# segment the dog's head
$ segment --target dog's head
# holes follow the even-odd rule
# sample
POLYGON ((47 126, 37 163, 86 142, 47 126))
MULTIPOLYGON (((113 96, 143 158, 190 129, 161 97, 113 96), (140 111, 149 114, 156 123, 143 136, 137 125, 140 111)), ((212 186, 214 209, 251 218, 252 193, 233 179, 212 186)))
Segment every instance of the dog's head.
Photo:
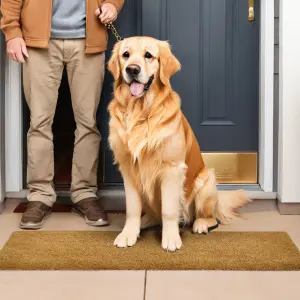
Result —
POLYGON ((148 37, 132 37, 117 43, 114 48, 113 53, 108 63, 108 68, 113 75, 117 84, 127 84, 129 88, 132 97, 139 98, 143 96, 154 85, 162 84, 166 86, 170 84, 170 79, 173 74, 180 70, 180 63, 172 53, 168 42, 156 40, 156 39, 148 37))

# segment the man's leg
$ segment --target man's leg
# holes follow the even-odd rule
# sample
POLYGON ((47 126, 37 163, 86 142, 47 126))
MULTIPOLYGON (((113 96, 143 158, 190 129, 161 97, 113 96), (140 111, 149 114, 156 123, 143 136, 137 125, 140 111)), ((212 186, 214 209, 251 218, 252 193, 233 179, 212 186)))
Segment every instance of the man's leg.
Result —
POLYGON ((72 183, 71 188, 72 200, 75 204, 74 211, 86 219, 87 224, 94 226, 108 225, 107 217, 100 205, 96 195, 97 189, 97 176, 99 149, 101 137, 96 125, 96 114, 100 99, 104 77, 105 59, 105 54, 85 54, 85 40, 76 39, 78 40, 67 40, 65 46, 68 50, 66 58, 67 69, 74 114, 77 128, 75 134, 75 140, 72 170, 72 183))
POLYGON ((28 48, 29 57, 24 65, 23 72, 23 79, 25 96, 30 110, 30 127, 27 137, 28 162, 27 171, 27 182, 29 190, 28 199, 30 202, 22 217, 21 224, 21 228, 36 229, 41 228, 45 217, 49 215, 51 211, 51 207, 56 200, 56 196, 52 184, 54 173, 53 142, 52 125, 56 107, 58 95, 58 90, 61 80, 63 68, 63 41, 50 41, 48 49, 40 49, 28 48))

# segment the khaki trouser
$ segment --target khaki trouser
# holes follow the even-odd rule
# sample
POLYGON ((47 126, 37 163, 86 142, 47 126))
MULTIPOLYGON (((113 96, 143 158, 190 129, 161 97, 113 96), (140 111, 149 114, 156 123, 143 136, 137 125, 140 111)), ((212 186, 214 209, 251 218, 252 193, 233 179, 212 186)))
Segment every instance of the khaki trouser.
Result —
POLYGON ((71 94, 73 110, 77 127, 75 134, 75 142, 72 167, 72 178, 71 191, 73 203, 89 197, 94 197, 97 189, 97 177, 98 157, 100 142, 100 134, 96 126, 96 113, 100 98, 104 78, 105 54, 85 54, 85 39, 75 39, 73 40, 50 40, 49 49, 42 49, 28 48, 29 57, 24 65, 23 77, 25 97, 30 109, 30 128, 27 136, 28 158, 27 181, 29 190, 28 201, 41 201, 51 207, 57 198, 53 187, 54 165, 53 140, 52 127, 58 96, 58 91, 61 81, 63 69, 66 65, 71 94))

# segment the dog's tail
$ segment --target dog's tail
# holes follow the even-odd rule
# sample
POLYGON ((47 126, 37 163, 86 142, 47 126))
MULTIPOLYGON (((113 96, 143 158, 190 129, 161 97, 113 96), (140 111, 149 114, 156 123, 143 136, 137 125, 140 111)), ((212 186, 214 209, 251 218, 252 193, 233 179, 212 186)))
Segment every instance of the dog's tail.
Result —
MULTIPOLYGON (((217 218, 222 224, 226 224, 236 217, 241 217, 240 213, 238 212, 238 208, 247 205, 251 200, 247 196, 244 190, 226 191, 217 191, 215 171, 212 169, 205 169, 198 177, 195 183, 194 193, 190 196, 195 198, 195 205, 196 213, 198 212, 206 218, 217 218)), ((189 220, 187 216, 185 219, 189 220)))
POLYGON ((233 219, 237 217, 241 217, 241 215, 238 211, 238 208, 242 207, 246 205, 252 201, 247 197, 247 196, 244 190, 236 190, 232 191, 217 191, 217 196, 216 215, 217 219, 223 224, 227 224, 228 223, 233 219))

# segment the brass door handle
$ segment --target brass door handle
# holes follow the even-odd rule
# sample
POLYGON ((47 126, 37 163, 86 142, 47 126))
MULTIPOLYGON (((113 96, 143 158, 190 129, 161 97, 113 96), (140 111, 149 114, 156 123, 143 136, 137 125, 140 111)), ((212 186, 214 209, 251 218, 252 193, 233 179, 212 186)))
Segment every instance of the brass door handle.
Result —
POLYGON ((255 17, 254 7, 255 1, 256 0, 248 0, 248 21, 254 21, 255 17))

